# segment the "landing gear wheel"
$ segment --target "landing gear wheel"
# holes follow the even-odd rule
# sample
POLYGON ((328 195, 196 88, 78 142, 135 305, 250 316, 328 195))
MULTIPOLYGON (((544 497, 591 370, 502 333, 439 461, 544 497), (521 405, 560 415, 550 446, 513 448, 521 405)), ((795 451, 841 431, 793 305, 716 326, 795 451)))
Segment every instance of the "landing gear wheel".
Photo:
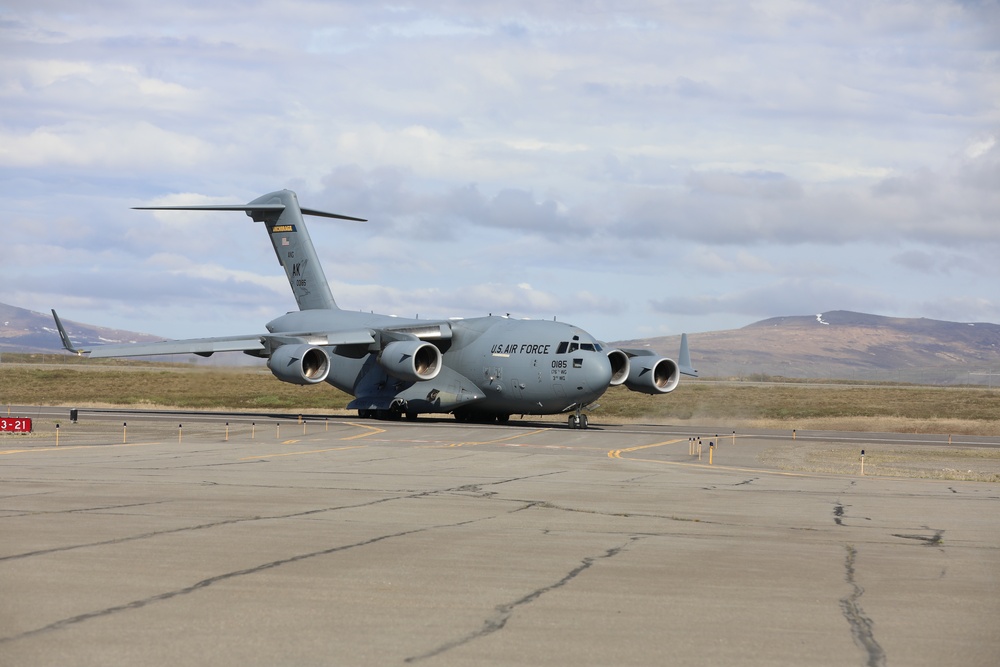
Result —
POLYGON ((588 416, 585 414, 581 414, 578 420, 579 428, 584 429, 588 429, 589 423, 588 416))
POLYGON ((409 412, 409 411, 405 413, 406 417, 407 420, 411 421, 415 421, 418 417, 418 413, 414 412, 409 412))
POLYGON ((510 414, 500 414, 496 416, 496 422, 499 424, 505 424, 509 423, 510 418, 510 414))
POLYGON ((568 420, 568 428, 573 429, 579 428, 580 422, 580 417, 574 414, 573 415, 569 415, 568 420))

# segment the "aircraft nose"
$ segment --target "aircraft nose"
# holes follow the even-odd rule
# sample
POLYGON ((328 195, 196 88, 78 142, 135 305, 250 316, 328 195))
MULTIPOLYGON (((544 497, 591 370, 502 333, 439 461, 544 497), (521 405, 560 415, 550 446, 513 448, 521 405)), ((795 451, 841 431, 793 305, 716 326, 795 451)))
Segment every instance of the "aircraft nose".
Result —
POLYGON ((589 389, 603 391, 609 387, 612 376, 612 369, 610 360, 607 355, 600 353, 596 353, 587 357, 584 362, 585 380, 589 389))

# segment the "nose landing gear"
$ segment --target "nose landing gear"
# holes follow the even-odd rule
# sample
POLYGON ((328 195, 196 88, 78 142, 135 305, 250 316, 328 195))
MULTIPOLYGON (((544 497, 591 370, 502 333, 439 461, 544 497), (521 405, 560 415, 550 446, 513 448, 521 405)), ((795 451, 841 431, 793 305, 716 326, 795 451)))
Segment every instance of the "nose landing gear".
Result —
POLYGON ((582 413, 580 408, 573 414, 569 415, 568 420, 568 427, 571 429, 587 429, 589 425, 588 415, 582 413))

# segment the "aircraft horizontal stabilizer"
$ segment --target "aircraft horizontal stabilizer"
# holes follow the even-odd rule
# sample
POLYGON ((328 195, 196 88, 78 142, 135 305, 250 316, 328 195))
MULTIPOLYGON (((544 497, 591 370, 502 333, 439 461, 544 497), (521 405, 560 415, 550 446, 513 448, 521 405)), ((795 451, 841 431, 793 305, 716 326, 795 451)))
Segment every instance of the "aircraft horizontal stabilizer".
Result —
MULTIPOLYGON (((133 210, 166 210, 209 211, 243 211, 252 217, 254 212, 272 212, 279 213, 287 207, 283 204, 275 203, 267 204, 206 205, 160 206, 151 206, 133 207, 133 210)), ((315 209, 299 208, 302 214, 361 222, 367 222, 367 219, 326 212, 315 209)))
POLYGON ((367 222, 367 219, 332 213, 306 208, 299 208, 302 214, 329 218, 346 220, 360 222, 367 222))

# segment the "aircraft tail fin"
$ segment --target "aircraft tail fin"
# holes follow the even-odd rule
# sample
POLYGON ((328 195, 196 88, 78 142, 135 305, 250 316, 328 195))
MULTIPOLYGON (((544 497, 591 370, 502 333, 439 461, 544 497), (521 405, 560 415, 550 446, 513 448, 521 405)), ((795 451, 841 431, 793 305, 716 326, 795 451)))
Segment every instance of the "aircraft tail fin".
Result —
POLYGON ((687 333, 682 333, 681 338, 680 349, 678 357, 678 367, 680 372, 685 375, 696 377, 698 377, 698 372, 692 367, 688 344, 687 333))
POLYGON ((166 206, 150 207, 134 207, 143 210, 214 210, 243 211, 255 221, 264 223, 278 260, 284 269, 294 296, 300 310, 331 309, 338 308, 303 219, 303 214, 364 222, 364 219, 299 207, 296 194, 289 190, 281 190, 262 196, 244 205, 166 206))

